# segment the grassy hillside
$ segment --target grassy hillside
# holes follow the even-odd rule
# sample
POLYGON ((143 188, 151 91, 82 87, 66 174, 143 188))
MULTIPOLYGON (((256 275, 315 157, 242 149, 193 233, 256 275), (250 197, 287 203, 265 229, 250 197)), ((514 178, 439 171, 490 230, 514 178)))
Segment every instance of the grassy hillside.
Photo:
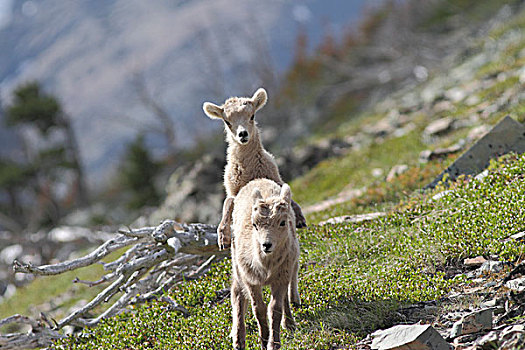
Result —
MULTIPOLYGON (((418 161, 420 151, 453 145, 462 140, 465 149, 477 139, 469 135, 476 127, 493 125, 507 114, 523 122, 525 115, 520 90, 525 79, 522 67, 525 62, 525 38, 521 33, 525 25, 525 13, 518 13, 510 20, 491 29, 485 40, 479 42, 462 63, 445 72, 437 72, 424 83, 400 90, 380 103, 341 123, 337 128, 318 134, 316 139, 359 136, 362 143, 343 156, 326 160, 291 183, 295 199, 305 207, 333 197, 352 189, 363 189, 360 194, 346 201, 309 215, 310 227, 299 232, 301 244, 300 289, 302 304, 293 310, 299 327, 293 334, 284 331, 284 347, 291 349, 326 349, 349 348, 359 339, 373 331, 402 321, 396 310, 405 305, 421 301, 437 301, 438 309, 446 307, 439 301, 452 291, 460 291, 472 284, 461 272, 459 260, 481 255, 515 263, 521 260, 525 249, 522 244, 507 238, 523 229, 525 194, 525 156, 511 154, 491 163, 488 176, 481 178, 461 178, 447 188, 440 186, 432 191, 422 191, 423 187, 446 167, 456 156, 424 163, 418 161), (379 211, 386 211, 386 216, 367 222, 318 226, 315 222, 337 215, 379 211), (433 121, 443 117, 455 118, 455 127, 437 136, 425 136, 424 129, 433 121), (369 127, 392 120, 392 109, 397 121, 396 131, 378 137, 369 127), (389 182, 384 181, 386 173, 396 164, 407 164, 408 170, 389 182)), ((203 279, 180 284, 169 292, 170 297, 191 312, 189 317, 170 311, 161 301, 138 307, 130 312, 103 322, 101 326, 57 344, 57 348, 86 349, 113 348, 124 349, 221 349, 230 347, 231 305, 223 290, 229 286, 231 262, 228 258, 215 265, 203 279)), ((249 316, 247 348, 258 349, 256 324, 253 316, 249 316)), ((450 16, 446 11, 437 16, 450 16)))
MULTIPOLYGON (((525 218, 525 182, 523 178, 525 167, 525 156, 509 155, 491 165, 489 175, 481 179, 462 179, 453 185, 453 190, 434 200, 434 192, 408 198, 391 211, 386 217, 364 223, 315 226, 300 232, 301 246, 300 293, 303 304, 294 310, 299 329, 293 334, 285 332, 284 343, 286 347, 292 349, 349 347, 359 338, 376 329, 394 324, 397 319, 395 310, 402 305, 420 301, 438 300, 447 293, 468 283, 462 275, 450 275, 449 268, 462 258, 480 255, 495 256, 508 261, 515 261, 525 252, 522 244, 507 238, 521 229, 525 218)), ((156 303, 138 307, 131 312, 104 322, 101 326, 66 341, 57 348, 88 349, 110 348, 157 349, 220 349, 232 347, 228 335, 231 322, 231 307, 229 299, 221 297, 219 292, 228 286, 230 274, 230 260, 225 260, 215 266, 204 279, 179 285, 169 293, 175 301, 189 310, 191 315, 185 318, 179 313, 167 311, 167 305, 156 303)), ((255 320, 249 316, 248 349, 258 349, 255 320)))
MULTIPOLYGON (((405 321, 397 311, 400 307, 417 302, 435 301, 438 313, 447 306, 444 298, 452 292, 461 292, 473 284, 462 272, 461 259, 480 255, 514 263, 523 260, 524 246, 508 237, 525 229, 525 155, 510 154, 492 162, 487 176, 480 178, 461 178, 454 183, 427 192, 422 189, 456 158, 456 154, 422 163, 418 160, 421 152, 458 144, 465 150, 480 137, 476 130, 494 125, 506 115, 523 122, 525 118, 523 86, 525 82, 525 11, 507 14, 504 19, 491 23, 489 13, 498 13, 505 1, 445 1, 425 27, 432 27, 454 18, 456 12, 465 12, 476 20, 487 19, 486 32, 466 49, 464 54, 443 69, 432 71, 425 81, 402 86, 361 111, 354 108, 354 100, 336 103, 328 113, 329 127, 319 129, 315 136, 302 142, 307 143, 350 138, 357 142, 343 155, 325 160, 291 183, 294 197, 304 208, 360 190, 346 200, 308 214, 309 228, 299 231, 301 250, 299 285, 302 304, 293 310, 299 327, 294 334, 284 331, 283 346, 289 349, 329 349, 352 348, 358 340, 377 329, 405 321), (321 221, 334 216, 365 213, 384 211, 386 215, 367 222, 317 225, 321 221), (450 128, 436 135, 429 135, 426 129, 431 123, 445 117, 455 120, 450 128), (391 167, 406 164, 407 170, 388 181, 384 180, 391 167)), ((171 298, 190 312, 188 318, 161 302, 148 303, 104 322, 99 326, 56 344, 56 349, 230 349, 231 303, 225 291, 230 285, 231 259, 224 259, 214 265, 207 275, 200 280, 181 283, 168 292, 171 298)), ((295 70, 289 92, 290 96, 307 96, 324 83, 330 72, 324 72, 316 58, 309 63, 320 71, 304 78, 295 70)), ((250 310, 247 320, 247 349, 258 349, 257 327, 250 310)), ((12 300, 0 305, 0 313, 23 312, 25 308, 12 300)), ((28 299, 38 286, 28 286, 28 299)))

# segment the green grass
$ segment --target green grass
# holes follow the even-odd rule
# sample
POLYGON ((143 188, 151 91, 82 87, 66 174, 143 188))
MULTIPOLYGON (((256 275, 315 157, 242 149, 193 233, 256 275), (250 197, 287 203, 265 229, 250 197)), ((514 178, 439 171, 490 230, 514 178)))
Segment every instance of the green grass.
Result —
MULTIPOLYGON (((303 304, 294 310, 298 328, 294 334, 283 331, 284 347, 292 349, 325 349, 338 346, 349 347, 361 337, 378 328, 390 326, 398 321, 395 310, 402 305, 419 301, 438 300, 450 290, 467 281, 461 275, 453 277, 447 274, 447 267, 466 257, 497 255, 503 260, 516 261, 525 251, 520 243, 506 238, 522 229, 525 221, 525 156, 509 155, 491 164, 489 176, 481 180, 461 179, 452 186, 452 191, 438 199, 431 199, 435 192, 407 197, 387 216, 368 223, 318 226, 312 225, 308 230, 300 231, 301 243, 300 293, 303 304)), ((228 286, 230 277, 230 259, 214 265, 210 273, 200 280, 188 282, 175 287, 169 294, 176 302, 188 308, 191 315, 185 319, 180 313, 168 311, 163 303, 154 303, 137 307, 133 311, 103 322, 101 326, 58 344, 56 348, 79 349, 115 348, 120 349, 220 349, 232 347, 228 335, 231 324, 231 308, 229 299, 219 300, 217 292, 228 286)), ((248 318, 248 349, 258 349, 255 322, 251 314, 248 318)))
POLYGON ((371 172, 373 168, 381 168, 385 174, 395 165, 402 163, 414 164, 418 157, 420 151, 425 148, 418 133, 413 132, 402 137, 389 139, 380 144, 375 144, 357 151, 352 152, 344 157, 333 158, 323 161, 305 175, 291 182, 294 199, 303 205, 312 204, 338 194, 349 185, 353 188, 360 188, 369 184, 372 177, 371 172))

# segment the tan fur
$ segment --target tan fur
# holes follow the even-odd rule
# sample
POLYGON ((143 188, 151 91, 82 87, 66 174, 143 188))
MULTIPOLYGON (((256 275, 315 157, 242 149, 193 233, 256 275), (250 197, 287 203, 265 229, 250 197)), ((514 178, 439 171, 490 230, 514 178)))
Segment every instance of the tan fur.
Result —
MULTIPOLYGON (((260 133, 255 120, 255 113, 267 103, 267 92, 260 87, 251 98, 243 97, 230 97, 221 107, 209 102, 203 103, 203 109, 207 116, 213 119, 221 119, 225 122, 226 138, 228 144, 227 155, 227 162, 224 175, 224 184, 227 196, 223 206, 223 214, 218 230, 218 242, 221 249, 229 245, 231 236, 230 230, 232 205, 232 201, 242 187, 252 180, 260 178, 270 179, 281 185, 283 184, 278 168, 273 156, 263 148, 260 138, 260 133), (245 137, 240 137, 244 132, 245 137)), ((306 221, 299 206, 292 200, 292 204, 297 220, 298 227, 306 227, 306 221)))
POLYGON ((291 295, 297 288, 297 275, 299 256, 299 245, 295 231, 295 217, 291 204, 291 195, 289 186, 285 183, 281 188, 276 182, 266 179, 258 179, 250 182, 240 190, 234 200, 233 219, 232 261, 233 272, 231 293, 233 316, 232 336, 234 348, 242 350, 245 346, 245 331, 244 314, 249 299, 259 327, 259 333, 263 348, 276 349, 280 348, 280 323, 287 329, 294 329, 295 325, 290 307, 290 301, 295 297, 291 295), (265 284, 271 287, 271 299, 268 309, 262 296, 262 288, 265 284), (270 322, 270 327, 268 327, 268 317, 270 322), (271 248, 266 247, 270 242, 271 248))

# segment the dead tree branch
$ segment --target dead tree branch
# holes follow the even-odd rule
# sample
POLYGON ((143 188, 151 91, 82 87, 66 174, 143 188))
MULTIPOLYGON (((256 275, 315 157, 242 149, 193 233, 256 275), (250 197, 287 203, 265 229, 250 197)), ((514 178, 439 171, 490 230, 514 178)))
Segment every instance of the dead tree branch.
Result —
POLYGON ((32 329, 26 333, 16 333, 0 335, 0 348, 8 350, 17 349, 45 347, 51 345, 53 341, 63 338, 65 338, 65 336, 53 329, 43 320, 38 321, 28 317, 17 314, 0 320, 0 327, 6 325, 15 323, 16 324, 28 324, 32 329))
POLYGON ((17 261, 13 261, 13 270, 18 273, 28 273, 36 275, 55 275, 97 263, 112 252, 125 247, 130 247, 123 254, 111 262, 103 263, 106 274, 96 281, 84 281, 77 278, 72 283, 81 283, 91 286, 110 284, 85 305, 55 323, 45 322, 47 318, 37 321, 25 316, 15 315, 0 321, 0 326, 9 323, 28 323, 34 330, 29 333, 9 334, 0 336, 0 347, 8 349, 32 348, 50 345, 54 341, 63 337, 59 331, 66 326, 91 327, 96 325, 102 320, 115 315, 126 310, 129 305, 160 299, 169 304, 168 309, 181 312, 183 316, 188 316, 188 311, 164 295, 173 286, 184 281, 198 279, 208 270, 211 264, 218 256, 216 226, 201 224, 179 224, 172 220, 166 220, 156 227, 145 227, 138 229, 120 229, 115 237, 110 239, 88 254, 77 259, 50 265, 35 266, 17 261), (96 317, 88 318, 87 314, 92 314, 94 309, 105 303, 111 304, 96 317), (109 302, 118 295, 117 300, 111 303, 109 302), (207 260, 202 262, 206 256, 207 260))

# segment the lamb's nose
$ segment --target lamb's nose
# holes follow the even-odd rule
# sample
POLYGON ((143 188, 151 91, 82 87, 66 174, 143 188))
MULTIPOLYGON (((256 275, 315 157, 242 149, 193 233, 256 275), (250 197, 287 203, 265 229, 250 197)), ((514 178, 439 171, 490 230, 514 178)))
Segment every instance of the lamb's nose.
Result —
POLYGON ((265 242, 261 245, 263 246, 263 250, 266 252, 267 252, 271 251, 272 243, 270 242, 265 242))
POLYGON ((248 136, 248 132, 246 130, 242 130, 244 131, 240 131, 238 134, 238 137, 241 139, 246 139, 248 136))

